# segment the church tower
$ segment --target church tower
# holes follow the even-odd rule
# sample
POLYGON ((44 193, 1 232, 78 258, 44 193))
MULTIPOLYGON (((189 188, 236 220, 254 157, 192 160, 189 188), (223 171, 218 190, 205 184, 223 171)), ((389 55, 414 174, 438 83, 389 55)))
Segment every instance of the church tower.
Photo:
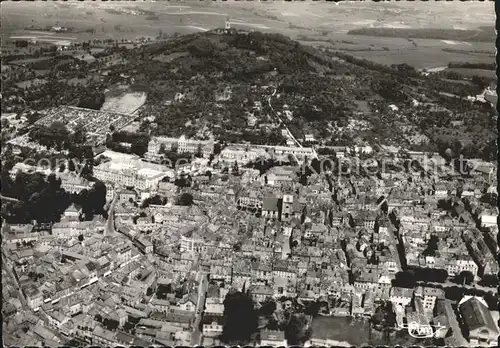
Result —
POLYGON ((225 23, 225 30, 228 31, 231 29, 230 22, 229 18, 228 18, 225 23))

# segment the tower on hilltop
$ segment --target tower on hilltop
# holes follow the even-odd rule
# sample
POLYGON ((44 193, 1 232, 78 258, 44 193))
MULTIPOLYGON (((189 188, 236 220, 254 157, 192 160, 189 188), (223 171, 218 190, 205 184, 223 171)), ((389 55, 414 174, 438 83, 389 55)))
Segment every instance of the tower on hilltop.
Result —
POLYGON ((231 28, 230 22, 229 18, 227 18, 225 24, 225 30, 230 30, 231 28))

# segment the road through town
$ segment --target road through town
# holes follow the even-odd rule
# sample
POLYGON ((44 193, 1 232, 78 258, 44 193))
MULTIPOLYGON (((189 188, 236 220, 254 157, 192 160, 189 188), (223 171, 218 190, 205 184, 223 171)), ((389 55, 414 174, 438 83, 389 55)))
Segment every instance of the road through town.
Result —
POLYGON ((21 302, 23 309, 28 310, 29 310, 29 307, 24 295, 21 290, 20 284, 19 283, 13 272, 12 267, 11 269, 10 263, 7 263, 7 259, 2 249, 2 266, 7 272, 14 282, 16 286, 16 291, 18 296, 17 296, 21 302))
POLYGON ((191 342, 191 346, 197 346, 201 345, 202 338, 202 334, 200 328, 200 324, 203 317, 204 307, 207 293, 208 289, 208 281, 207 274, 200 272, 199 278, 200 282, 198 292, 198 298, 196 306, 196 317, 195 321, 193 325, 193 332, 191 342))
POLYGON ((108 217, 105 228, 104 236, 111 236, 115 234, 114 219, 114 210, 118 197, 116 190, 115 190, 113 198, 113 200, 110 205, 108 212, 108 217))

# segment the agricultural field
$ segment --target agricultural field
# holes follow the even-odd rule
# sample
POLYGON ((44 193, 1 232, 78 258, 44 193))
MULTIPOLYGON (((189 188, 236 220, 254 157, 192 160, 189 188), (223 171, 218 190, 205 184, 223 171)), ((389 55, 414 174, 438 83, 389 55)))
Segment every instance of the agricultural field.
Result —
POLYGON ((495 60, 485 55, 471 57, 470 55, 445 52, 438 48, 421 48, 415 49, 397 50, 388 52, 382 51, 371 51, 347 52, 359 58, 367 59, 376 63, 388 65, 405 63, 417 69, 440 67, 441 66, 446 66, 451 62, 458 62, 465 61, 477 63, 490 63, 495 60))
POLYGON ((467 77, 478 76, 496 79, 496 71, 492 70, 477 69, 459 68, 449 68, 444 71, 454 72, 460 75, 467 77))
POLYGON ((2 7, 2 39, 7 40, 13 37, 25 37, 47 42, 68 41, 84 41, 100 39, 131 40, 142 38, 154 38, 160 35, 168 36, 202 32, 223 26, 228 18, 233 28, 266 32, 278 32, 296 39, 307 38, 300 43, 316 46, 324 46, 379 63, 388 65, 406 63, 418 69, 445 66, 451 62, 463 61, 474 62, 491 62, 494 58, 493 46, 490 42, 458 41, 451 37, 445 40, 411 39, 353 35, 347 35, 347 31, 366 27, 416 29, 442 27, 453 30, 476 29, 489 17, 493 23, 495 17, 492 3, 463 3, 459 6, 444 5, 430 13, 424 3, 408 3, 360 4, 340 3, 334 7, 330 3, 308 2, 297 4, 291 9, 286 3, 270 2, 233 2, 229 3, 213 2, 166 3, 162 2, 152 2, 141 4, 140 10, 134 5, 127 6, 111 2, 95 2, 95 11, 83 10, 83 4, 53 3, 34 3, 5 3, 2 7), (75 32, 61 33, 24 29, 30 26, 41 28, 52 26, 56 24, 72 28, 75 32), (355 14, 359 19, 346 25, 345 18, 355 14), (491 54, 471 54, 475 51, 491 52, 491 54), (395 20, 401 16, 405 16, 405 22, 395 20), (445 52, 447 48, 461 51, 445 52), (92 33, 82 31, 92 29, 92 33))

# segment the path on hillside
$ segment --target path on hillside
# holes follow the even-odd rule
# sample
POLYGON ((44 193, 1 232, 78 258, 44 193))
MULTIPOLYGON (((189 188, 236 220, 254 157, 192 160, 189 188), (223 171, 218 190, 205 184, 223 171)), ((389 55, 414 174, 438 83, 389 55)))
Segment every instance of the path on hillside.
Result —
POLYGON ((19 202, 20 200, 15 198, 9 197, 4 196, 0 194, 0 199, 2 200, 14 202, 19 202))
POLYGON ((273 92, 268 98, 268 104, 272 111, 272 112, 274 115, 278 120, 280 125, 283 125, 288 133, 290 138, 293 140, 298 147, 302 148, 302 146, 300 143, 293 135, 286 125, 279 116, 276 112, 272 106, 271 101, 272 97, 274 97, 277 92, 278 87, 276 87, 273 92))

